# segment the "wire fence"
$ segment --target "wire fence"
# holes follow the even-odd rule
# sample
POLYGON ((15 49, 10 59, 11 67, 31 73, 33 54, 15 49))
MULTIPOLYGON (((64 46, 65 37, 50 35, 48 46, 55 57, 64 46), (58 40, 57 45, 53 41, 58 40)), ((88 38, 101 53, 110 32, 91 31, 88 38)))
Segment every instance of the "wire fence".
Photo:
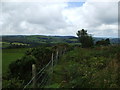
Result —
POLYGON ((55 57, 54 57, 52 52, 52 56, 51 59, 48 63, 48 64, 43 67, 36 75, 37 76, 35 76, 24 86, 23 90, 25 89, 32 84, 32 82, 36 77, 36 82, 40 82, 38 83, 37 83, 36 87, 38 87, 43 88, 41 87, 45 86, 46 83, 50 77, 49 76, 51 72, 52 74, 53 70, 53 66, 58 63, 55 62, 58 62, 59 56, 62 56, 58 54, 60 53, 58 52, 57 52, 55 57), (48 73, 47 71, 50 70, 52 71, 48 73), (56 56, 57 56, 57 57, 56 58, 56 56), (40 80, 39 81, 39 79, 40 79, 40 80))
POLYGON ((38 81, 39 79, 44 73, 47 67, 51 65, 52 61, 51 59, 48 64, 41 69, 36 75, 36 76, 34 76, 24 87, 23 90, 26 88, 28 87, 26 86, 29 86, 35 78, 37 79, 36 80, 38 81), (37 78, 36 78, 36 77, 37 77, 39 78, 37 78))

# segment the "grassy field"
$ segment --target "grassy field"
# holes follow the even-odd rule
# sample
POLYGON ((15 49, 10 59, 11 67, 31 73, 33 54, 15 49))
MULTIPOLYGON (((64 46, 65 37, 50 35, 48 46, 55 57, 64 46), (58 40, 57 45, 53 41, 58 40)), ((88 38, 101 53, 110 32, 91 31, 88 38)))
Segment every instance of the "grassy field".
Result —
POLYGON ((11 62, 16 60, 22 57, 23 55, 24 57, 24 52, 28 49, 26 48, 19 48, 17 49, 3 49, 2 52, 2 72, 5 73, 8 69, 8 67, 11 62))
POLYGON ((1 47, 5 48, 10 46, 10 43, 8 42, 0 42, 0 48, 3 48, 1 47))

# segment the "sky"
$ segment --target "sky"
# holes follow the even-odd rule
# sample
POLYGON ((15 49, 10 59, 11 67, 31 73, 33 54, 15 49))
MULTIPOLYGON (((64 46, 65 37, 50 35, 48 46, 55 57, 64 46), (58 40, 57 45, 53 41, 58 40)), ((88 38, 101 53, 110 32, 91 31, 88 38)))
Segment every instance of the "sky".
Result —
POLYGON ((94 2, 94 0, 86 0, 83 2, 68 2, 70 1, 64 2, 48 2, 50 3, 44 2, 0 2, 1 5, 0 10, 0 25, 2 32, 1 34, 4 35, 51 35, 56 36, 54 35, 65 36, 76 36, 77 31, 83 29, 87 30, 89 34, 93 35, 95 37, 117 37, 118 35, 118 2, 108 2, 110 1, 104 2, 94 2))

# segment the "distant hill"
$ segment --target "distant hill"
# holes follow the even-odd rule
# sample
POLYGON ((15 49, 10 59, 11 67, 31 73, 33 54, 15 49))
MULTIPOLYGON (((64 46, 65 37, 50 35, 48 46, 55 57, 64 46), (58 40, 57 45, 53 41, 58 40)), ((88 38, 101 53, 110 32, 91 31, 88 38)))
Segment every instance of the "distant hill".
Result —
MULTIPOLYGON (((0 40, 2 37, 2 42, 12 43, 16 43, 31 44, 29 45, 33 44, 31 45, 35 44, 33 45, 42 44, 49 44, 64 43, 75 44, 79 44, 77 37, 73 36, 52 36, 38 35, 7 35, 3 36, 0 36, 0 40)), ((120 43, 120 38, 118 41, 118 38, 110 38, 111 44, 115 44, 120 43)), ((94 37, 94 42, 104 39, 106 38, 104 38, 94 37)))
POLYGON ((72 36, 50 36, 36 35, 32 35, 28 36, 24 35, 14 35, 12 36, 1 36, 3 42, 15 42, 28 43, 26 44, 33 43, 66 43, 64 42, 73 43, 77 43, 78 42, 76 37, 72 36))

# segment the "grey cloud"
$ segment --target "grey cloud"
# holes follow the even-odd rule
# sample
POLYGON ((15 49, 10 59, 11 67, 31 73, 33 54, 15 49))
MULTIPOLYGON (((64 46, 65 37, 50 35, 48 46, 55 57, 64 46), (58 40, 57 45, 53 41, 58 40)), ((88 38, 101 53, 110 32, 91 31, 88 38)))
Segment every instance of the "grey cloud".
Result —
POLYGON ((118 16, 117 18, 118 13, 118 9, 117 5, 119 5, 115 2, 103 2, 105 3, 101 2, 85 2, 83 6, 82 7, 67 9, 66 10, 64 13, 64 14, 68 19, 69 20, 76 26, 77 26, 79 30, 80 29, 84 28, 88 30, 90 34, 91 33, 95 35, 93 36, 113 36, 113 33, 111 32, 115 31, 114 36, 116 36, 117 30, 118 16), (109 29, 109 34, 105 31, 108 31, 109 29), (104 34, 99 34, 102 33, 104 34), (114 29, 113 27, 114 25, 114 29))
POLYGON ((111 3, 85 2, 83 6, 80 7, 66 8, 67 7, 67 3, 59 3, 61 4, 55 3, 50 4, 46 3, 12 3, 14 2, 9 3, 5 2, 7 3, 2 3, 2 18, 0 22, 0 26, 1 25, 3 30, 3 34, 33 34, 60 35, 75 35, 77 31, 78 30, 83 28, 87 29, 89 33, 93 34, 95 36, 115 36, 117 32, 117 17, 117 4, 115 3, 111 3), (104 23, 104 27, 103 25, 104 23))
POLYGON ((35 34, 35 32, 39 33, 40 32, 41 34, 45 32, 47 33, 45 34, 52 32, 50 31, 54 31, 58 29, 65 28, 68 26, 68 25, 64 19, 64 18, 61 12, 62 12, 62 11, 65 6, 66 5, 61 4, 55 5, 57 4, 50 4, 38 3, 40 4, 34 3, 35 4, 27 3, 3 3, 3 10, 2 8, 3 17, 4 21, 2 21, 4 24, 2 26, 3 29, 5 29, 3 32, 3 34, 6 33, 4 34, 8 33, 9 35, 9 30, 11 30, 11 33, 16 34, 17 32, 17 34, 21 33, 25 34, 24 33, 28 34, 27 33, 33 34, 32 30, 33 30, 35 34), (27 21, 26 28, 23 28, 20 24, 25 21, 26 23, 27 21), (10 25, 9 26, 9 27, 6 26, 10 25))

